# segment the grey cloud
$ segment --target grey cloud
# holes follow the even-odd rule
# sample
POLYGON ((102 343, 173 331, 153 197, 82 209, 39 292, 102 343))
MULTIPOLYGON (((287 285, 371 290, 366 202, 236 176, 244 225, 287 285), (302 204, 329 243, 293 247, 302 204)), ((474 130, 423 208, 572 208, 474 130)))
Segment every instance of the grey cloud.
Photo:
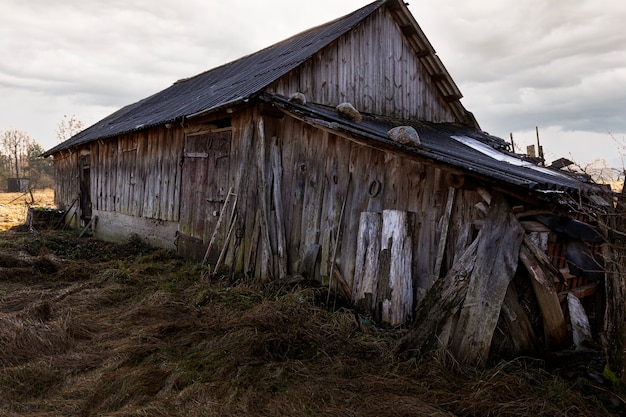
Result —
MULTIPOLYGON (((147 0, 65 0, 58 2, 39 0, 4 0, 0 5, 0 55, 11 58, 0 61, 0 95, 12 98, 0 99, 0 131, 8 125, 29 131, 32 127, 15 125, 19 119, 28 124, 37 117, 40 137, 49 136, 64 113, 75 114, 86 123, 93 123, 115 110, 165 88, 178 79, 191 76, 262 48, 312 26, 340 16, 364 5, 363 0, 322 0, 314 2, 231 0, 227 3, 210 0, 162 0, 157 3, 147 0)), ((621 111, 626 105, 626 31, 622 30, 626 17, 626 3, 607 0, 516 0, 461 2, 454 0, 423 0, 409 6, 465 96, 463 102, 476 116, 482 127, 494 134, 507 135, 509 131, 530 129, 536 125, 561 126, 565 131, 575 130, 626 132, 626 121, 621 111)))

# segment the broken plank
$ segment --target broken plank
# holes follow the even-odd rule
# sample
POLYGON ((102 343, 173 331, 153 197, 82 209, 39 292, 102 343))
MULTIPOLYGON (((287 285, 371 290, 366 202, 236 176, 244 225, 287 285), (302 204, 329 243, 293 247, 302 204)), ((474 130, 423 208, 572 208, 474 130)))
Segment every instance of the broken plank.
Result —
POLYGON ((544 332, 547 349, 557 349, 568 344, 569 340, 569 336, 566 324, 554 283, 554 278, 550 269, 545 267, 544 261, 534 255, 530 245, 535 246, 529 239, 526 238, 520 249, 519 256, 520 260, 523 264, 530 275, 532 286, 538 301, 544 324, 544 332))
POLYGON ((450 346, 451 351, 460 362, 471 364, 485 364, 488 358, 491 343, 508 287, 517 269, 520 247, 524 238, 524 231, 514 215, 504 195, 495 192, 491 199, 491 207, 483 228, 475 265, 471 274, 467 292, 450 346))

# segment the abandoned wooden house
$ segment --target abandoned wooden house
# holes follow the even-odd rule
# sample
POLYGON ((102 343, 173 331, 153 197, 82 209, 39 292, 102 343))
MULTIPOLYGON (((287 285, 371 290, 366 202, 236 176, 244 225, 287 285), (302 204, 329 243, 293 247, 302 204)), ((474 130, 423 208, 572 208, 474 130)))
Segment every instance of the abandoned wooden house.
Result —
POLYGON ((169 88, 123 108, 45 153, 53 157, 56 171, 55 203, 67 212, 65 221, 79 228, 89 227, 95 236, 112 241, 138 235, 154 246, 176 250, 180 255, 206 261, 213 268, 247 276, 258 281, 307 279, 338 287, 360 312, 395 326, 413 320, 424 340, 407 339, 407 351, 419 351, 437 343, 447 345, 469 362, 482 362, 493 352, 516 353, 566 347, 602 327, 603 318, 602 274, 594 259, 602 239, 593 223, 598 209, 610 205, 600 197, 602 189, 561 171, 538 166, 512 152, 507 142, 481 131, 474 117, 461 104, 461 93, 402 0, 379 0, 341 18, 309 30, 243 58, 173 84, 169 88), (584 330, 569 324, 573 309, 584 330))

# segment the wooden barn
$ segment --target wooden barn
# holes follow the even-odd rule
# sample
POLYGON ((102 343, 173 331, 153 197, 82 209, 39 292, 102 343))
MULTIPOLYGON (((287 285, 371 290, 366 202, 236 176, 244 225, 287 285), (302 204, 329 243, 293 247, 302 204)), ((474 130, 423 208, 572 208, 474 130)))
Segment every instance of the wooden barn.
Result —
POLYGON ((568 346, 578 334, 568 318, 580 303, 593 333, 603 327, 603 273, 597 257, 603 241, 597 225, 599 213, 611 206, 598 187, 565 172, 539 166, 512 152, 508 143, 481 131, 474 117, 461 105, 461 93, 402 0, 379 0, 339 19, 299 34, 260 51, 195 76, 179 80, 169 88, 123 108, 45 153, 53 157, 56 171, 55 197, 59 208, 67 210, 66 221, 106 240, 120 240, 136 234, 155 246, 176 250, 180 255, 204 261, 217 269, 259 280, 316 281, 336 287, 362 313, 394 326, 413 321, 405 352, 419 352, 437 343, 448 345, 467 362, 481 362, 496 350, 516 353, 568 346), (579 264, 567 254, 567 247, 584 259, 579 264))

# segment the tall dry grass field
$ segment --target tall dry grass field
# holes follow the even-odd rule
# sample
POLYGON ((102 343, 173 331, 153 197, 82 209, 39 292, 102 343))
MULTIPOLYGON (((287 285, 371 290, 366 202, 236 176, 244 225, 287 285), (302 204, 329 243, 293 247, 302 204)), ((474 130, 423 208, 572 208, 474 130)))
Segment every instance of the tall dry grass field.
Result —
POLYGON ((51 189, 46 189, 42 190, 32 190, 32 197, 30 193, 0 193, 0 232, 5 231, 11 228, 24 223, 26 219, 29 207, 54 207, 54 191, 51 189))

